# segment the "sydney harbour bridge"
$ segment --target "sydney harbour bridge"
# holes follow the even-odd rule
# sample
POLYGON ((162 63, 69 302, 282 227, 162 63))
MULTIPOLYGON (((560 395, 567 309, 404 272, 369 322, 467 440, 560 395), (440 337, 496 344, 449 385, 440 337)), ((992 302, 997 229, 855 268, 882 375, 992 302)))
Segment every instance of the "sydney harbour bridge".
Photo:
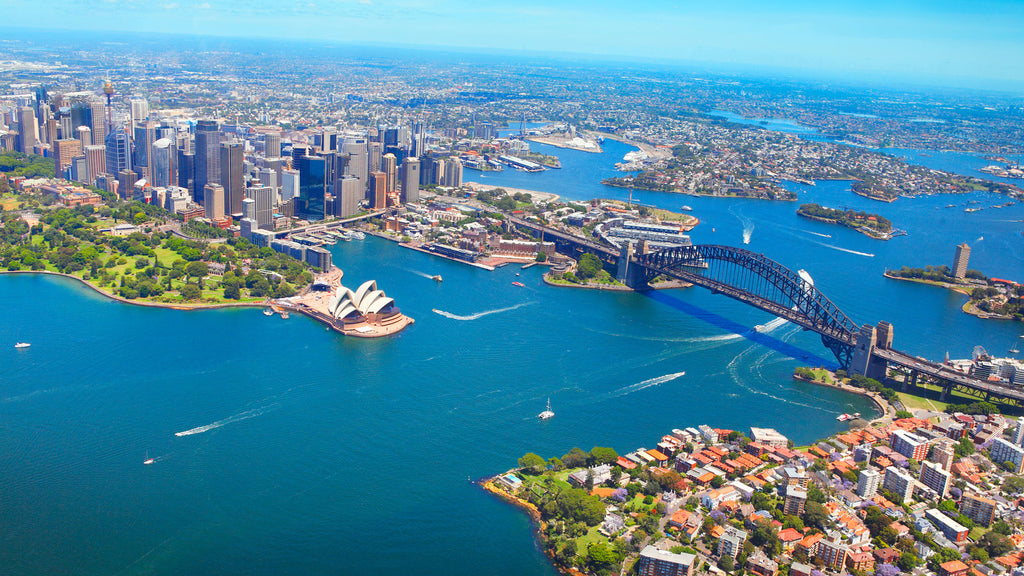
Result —
POLYGON ((1024 389, 970 377, 943 364, 928 361, 893 348, 893 327, 887 322, 859 326, 823 294, 806 274, 795 272, 763 255, 740 248, 720 245, 694 245, 648 250, 645 242, 627 244, 619 251, 593 241, 512 216, 509 221, 520 230, 553 242, 561 253, 578 256, 588 252, 600 258, 607 268, 615 271, 616 279, 637 290, 647 290, 652 280, 659 277, 672 278, 702 287, 760 309, 820 335, 823 345, 834 354, 840 367, 850 372, 884 380, 890 367, 899 367, 908 374, 903 386, 917 385, 919 378, 926 376, 941 384, 943 401, 953 390, 987 400, 996 399, 1024 406, 1024 389))

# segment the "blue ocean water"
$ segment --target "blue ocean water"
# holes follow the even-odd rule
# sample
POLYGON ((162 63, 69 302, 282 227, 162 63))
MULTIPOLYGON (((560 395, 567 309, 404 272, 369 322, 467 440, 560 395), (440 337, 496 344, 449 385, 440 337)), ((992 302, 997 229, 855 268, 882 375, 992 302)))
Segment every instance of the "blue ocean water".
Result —
MULTIPOLYGON (((771 425, 801 444, 840 430, 836 413, 872 410, 863 398, 791 381, 794 366, 832 361, 816 337, 753 309, 696 288, 645 295, 548 287, 540 281, 541 269, 509 266, 490 273, 370 238, 332 248, 348 286, 373 278, 417 323, 394 338, 370 341, 343 338, 305 317, 269 318, 254 309, 181 312, 122 305, 63 278, 22 275, 0 277, 0 457, 0 564, 9 574, 337 574, 421 573, 432 574, 553 574, 534 542, 525 516, 467 481, 509 468, 526 451, 559 456, 574 446, 650 447, 671 428, 706 423, 729 429, 771 425), (550 397, 556 417, 543 423, 535 418, 550 397), (758 323, 771 327, 766 335, 749 330, 758 323), (32 342, 30 349, 12 349, 18 340, 32 342)), ((688 203, 702 222, 692 233, 695 242, 741 245, 811 274, 820 288, 858 323, 888 320, 895 325, 896 347, 928 357, 966 357, 978 343, 1002 355, 1023 329, 1019 323, 980 320, 959 312, 963 297, 939 289, 884 279, 885 267, 948 263, 958 241, 972 244, 972 266, 994 276, 1024 279, 1023 209, 1019 206, 992 210, 1004 197, 978 194, 877 203, 851 194, 848 182, 823 182, 815 186, 791 185, 802 200, 880 212, 910 234, 887 242, 794 216, 797 204, 703 198, 635 191, 634 200, 673 209, 688 203), (960 205, 973 200, 986 209, 966 214, 960 205)), ((554 192, 566 198, 627 197, 628 191, 598 184, 631 147, 608 140, 601 155, 530 144, 536 150, 560 155, 565 168, 538 173, 467 173, 466 180, 554 192)))

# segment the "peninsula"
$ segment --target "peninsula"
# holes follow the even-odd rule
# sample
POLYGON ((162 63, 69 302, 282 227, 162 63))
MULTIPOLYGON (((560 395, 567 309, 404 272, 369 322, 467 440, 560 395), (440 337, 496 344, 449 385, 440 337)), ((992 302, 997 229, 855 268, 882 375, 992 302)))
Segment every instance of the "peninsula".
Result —
MULTIPOLYGON (((986 403, 946 407, 946 413, 921 410, 892 409, 883 398, 897 397, 893 390, 874 380, 835 372, 821 381, 875 395, 885 413, 872 422, 851 418, 849 430, 799 448, 773 428, 750 427, 750 434, 703 425, 671 430, 650 449, 642 447, 621 455, 611 448, 595 446, 589 453, 575 447, 559 458, 526 453, 515 468, 481 482, 484 489, 526 510, 536 523, 537 536, 550 560, 563 574, 664 573, 721 573, 784 574, 808 576, 818 569, 836 573, 909 572, 919 565, 940 573, 953 563, 981 567, 991 559, 1014 558, 1013 528, 995 514, 994 500, 1024 491, 1020 457, 1003 463, 1006 452, 1021 453, 1005 436, 1016 424, 999 415, 997 407, 986 403), (967 434, 950 436, 949 430, 965 430, 967 434)), ((817 369, 797 373, 798 378, 818 382, 817 369)))
POLYGON ((821 206, 814 203, 800 205, 796 213, 800 216, 812 220, 841 226, 855 230, 874 239, 883 240, 888 240, 896 236, 905 234, 905 232, 894 229, 891 222, 886 218, 878 214, 872 214, 861 211, 835 209, 821 206))

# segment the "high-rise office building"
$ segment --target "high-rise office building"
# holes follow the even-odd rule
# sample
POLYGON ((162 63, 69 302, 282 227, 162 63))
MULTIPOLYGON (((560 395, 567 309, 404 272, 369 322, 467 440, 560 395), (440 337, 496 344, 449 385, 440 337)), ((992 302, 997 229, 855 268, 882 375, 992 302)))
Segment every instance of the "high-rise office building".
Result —
POLYGON ((119 196, 123 199, 133 199, 134 187, 139 178, 138 174, 130 169, 122 169, 117 173, 118 189, 119 196))
POLYGON ((398 164, 396 156, 393 154, 386 154, 382 157, 381 170, 386 176, 386 191, 389 193, 398 190, 398 164))
POLYGON ((135 125, 136 123, 147 119, 149 115, 149 111, 148 102, 142 98, 134 98, 130 100, 130 112, 132 125, 135 125))
POLYGON ((249 187, 246 192, 247 200, 253 201, 253 208, 254 212, 251 218, 255 220, 259 229, 274 230, 273 211, 275 193, 273 188, 265 185, 249 187))
POLYGON ((448 159, 445 163, 445 176, 444 185, 450 187, 462 187, 463 171, 463 167, 460 159, 453 156, 448 159))
POLYGON ((277 172, 270 168, 265 167, 260 169, 259 174, 259 179, 262 184, 276 190, 278 186, 277 172))
POLYGON ((408 157, 403 160, 402 166, 401 189, 401 197, 403 203, 419 203, 419 197, 420 167, 420 161, 415 157, 408 157))
POLYGON ((386 189, 387 177, 385 173, 381 172, 374 172, 369 175, 369 185, 371 205, 373 209, 382 209, 386 207, 386 201, 387 193, 386 189))
POLYGON ((169 187, 172 183, 172 141, 167 138, 161 138, 153 142, 151 147, 150 168, 150 180, 153 186, 160 187, 169 187))
POLYGON ((150 169, 150 158, 152 145, 155 140, 156 128, 156 124, 151 122, 140 122, 133 127, 133 142, 134 146, 133 165, 133 169, 144 177, 152 181, 152 175, 150 169))
POLYGON ((245 196, 245 184, 243 178, 243 156, 244 150, 242 141, 234 140, 229 142, 222 142, 220 148, 220 174, 219 182, 224 188, 227 200, 225 208, 228 214, 234 215, 241 214, 242 208, 242 201, 245 196))
MULTIPOLYGON (((71 165, 72 158, 83 156, 82 143, 76 139, 61 139, 54 142, 53 149, 56 174, 59 176, 65 172, 71 165)), ((84 178, 85 173, 81 174, 84 178)))
POLYGON ((207 183, 218 183, 221 177, 220 162, 220 146, 222 135, 215 120, 199 120, 196 127, 195 137, 194 190, 197 202, 203 203, 207 183))
POLYGON ((368 169, 370 172, 381 171, 381 164, 383 153, 383 145, 379 142, 370 142, 368 145, 368 169))
POLYGON ((179 147, 177 151, 177 185, 182 188, 186 189, 191 197, 195 197, 195 154, 179 147))
POLYGON ((286 169, 282 171, 281 202, 285 203, 299 196, 300 188, 300 175, 298 170, 290 169, 286 169))
POLYGON ((355 215, 359 210, 359 205, 365 195, 358 180, 352 176, 346 176, 341 178, 336 179, 334 187, 334 215, 343 218, 355 215))
POLYGON ((125 170, 131 170, 132 166, 131 159, 129 138, 123 127, 119 125, 113 128, 106 136, 105 144, 106 150, 106 173, 113 175, 118 175, 125 170))
POLYGON ((91 129, 93 142, 94 144, 105 143, 108 130, 108 120, 106 117, 106 110, 102 101, 95 101, 88 104, 89 112, 89 125, 91 129))
POLYGON ((324 158, 316 156, 304 156, 298 159, 299 181, 299 196, 295 203, 294 214, 298 217, 313 221, 322 220, 326 215, 326 163, 324 158))
POLYGON ((87 164, 87 183, 95 186, 96 177, 105 172, 106 164, 106 149, 105 145, 91 145, 85 147, 85 153, 87 164))
MULTIPOLYGON (((82 145, 83 149, 87 146, 93 145, 92 131, 90 127, 86 126, 79 126, 76 131, 75 135, 82 145)), ((73 135, 68 137, 74 137, 73 135)))
POLYGON ((250 197, 243 198, 242 205, 241 220, 244 221, 248 220, 255 223, 256 209, 256 203, 254 199, 250 197))
POLYGON ((214 183, 205 184, 203 197, 207 200, 204 205, 206 217, 212 220, 219 220, 225 218, 225 193, 224 189, 220 184, 214 183))
POLYGON ((280 133, 268 133, 264 135, 264 158, 277 158, 281 156, 281 137, 280 133))
POLYGON ((46 127, 46 142, 52 146, 59 138, 58 133, 58 122, 54 117, 47 118, 45 125, 46 127))
POLYGON ((967 271, 971 249, 969 245, 964 242, 956 247, 952 269, 953 277, 957 279, 964 279, 967 271))
POLYGON ((37 132, 37 121, 34 109, 30 107, 26 106, 18 109, 18 127, 17 150, 24 153, 29 154, 34 153, 35 146, 38 141, 37 132))
POLYGON ((88 179, 88 163, 87 159, 84 155, 72 157, 69 169, 70 180, 90 185, 92 184, 88 179))
POLYGON ((364 190, 367 189, 369 182, 368 178, 369 172, 368 168, 367 147, 367 143, 365 138, 346 138, 343 144, 343 152, 349 155, 349 162, 348 173, 358 179, 364 190))

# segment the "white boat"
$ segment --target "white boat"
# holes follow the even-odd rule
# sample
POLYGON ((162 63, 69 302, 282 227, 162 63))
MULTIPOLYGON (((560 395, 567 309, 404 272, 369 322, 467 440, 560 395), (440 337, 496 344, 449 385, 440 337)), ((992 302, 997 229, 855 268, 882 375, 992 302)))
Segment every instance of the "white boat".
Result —
POLYGON ((687 205, 683 205, 681 208, 682 212, 683 211, 689 212, 693 210, 692 207, 691 207, 687 205))
POLYGON ((836 420, 842 422, 853 419, 855 417, 849 414, 845 413, 838 416, 837 416, 836 420))
POLYGON ((548 397, 546 408, 546 410, 542 412, 537 417, 542 420, 546 420, 555 416, 552 410, 551 412, 550 400, 548 397))
POLYGON ((150 465, 154 463, 156 459, 149 457, 147 450, 145 461, 144 459, 143 465, 150 465))
POLYGON ((350 235, 352 239, 359 240, 363 240, 365 239, 365 235, 363 232, 359 231, 350 231, 349 234, 350 235))
POLYGON ((270 308, 266 308, 263 310, 263 314, 266 316, 271 316, 274 314, 273 310, 269 309, 270 308))
POLYGON ((30 347, 31 345, 30 343, 22 342, 18 342, 15 344, 15 348, 17 349, 30 347))

